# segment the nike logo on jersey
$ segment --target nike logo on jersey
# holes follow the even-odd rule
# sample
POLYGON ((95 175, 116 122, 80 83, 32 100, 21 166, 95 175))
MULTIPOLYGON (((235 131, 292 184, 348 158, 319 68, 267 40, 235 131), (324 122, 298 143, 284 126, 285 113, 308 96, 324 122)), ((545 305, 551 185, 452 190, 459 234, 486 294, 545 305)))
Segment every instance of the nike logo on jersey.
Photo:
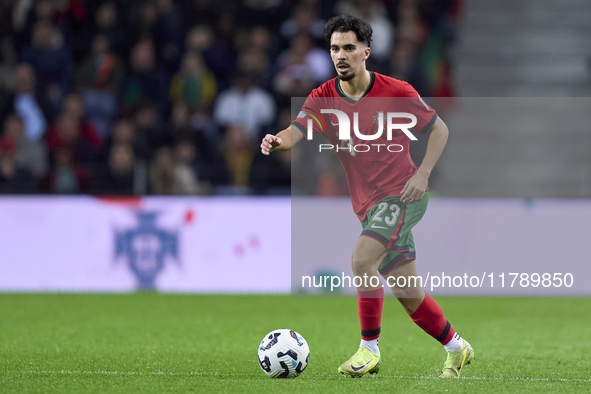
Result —
POLYGON ((351 364, 351 369, 356 372, 359 371, 367 366, 371 361, 371 360, 369 361, 363 365, 359 367, 357 367, 357 368, 352 365, 351 364))
POLYGON ((378 228, 383 229, 387 229, 387 227, 382 226, 378 226, 374 223, 375 224, 372 224, 371 228, 376 228, 376 229, 378 228))

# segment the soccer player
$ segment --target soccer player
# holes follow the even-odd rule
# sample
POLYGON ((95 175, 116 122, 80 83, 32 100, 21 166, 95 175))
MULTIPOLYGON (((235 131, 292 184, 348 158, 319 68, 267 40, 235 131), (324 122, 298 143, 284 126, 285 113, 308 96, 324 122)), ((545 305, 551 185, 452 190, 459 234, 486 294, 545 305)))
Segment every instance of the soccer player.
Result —
MULTIPOLYGON (((314 123, 314 131, 327 137, 335 149, 346 174, 354 210, 362 224, 362 231, 352 254, 352 271, 357 276, 376 277, 378 272, 391 283, 404 284, 391 287, 392 292, 415 323, 444 346, 448 354, 440 377, 459 377, 463 367, 474 358, 474 352, 469 343, 457 334, 445 317, 441 308, 411 277, 416 276, 414 240, 411 231, 425 213, 428 201, 428 179, 446 144, 448 133, 447 126, 408 83, 366 70, 366 61, 370 55, 371 26, 362 19, 349 15, 331 18, 325 26, 325 38, 330 44, 330 52, 338 77, 330 80, 311 92, 297 117, 289 127, 275 135, 267 134, 261 142, 262 153, 266 155, 275 150, 289 150, 307 134, 307 115, 322 114, 321 109, 337 109, 348 114, 358 112, 358 131, 365 135, 376 134, 373 130, 386 112, 406 112, 416 116, 416 124, 411 130, 421 133, 429 133, 426 155, 418 169, 411 159, 408 149, 410 138, 406 133, 392 133, 389 142, 384 132, 378 141, 367 141, 351 131, 349 141, 339 139, 338 132, 339 119, 334 112, 319 115, 330 121, 314 123), (371 142, 382 142, 381 150, 376 153, 377 146, 371 146, 373 152, 365 151, 371 142), (395 143, 398 148, 387 150, 388 143, 395 143), (356 151, 357 143, 366 145, 356 151), (388 108, 381 108, 380 100, 388 108)), ((361 342, 358 351, 337 369, 341 373, 356 376, 379 372, 381 358, 378 346, 384 297, 384 290, 381 284, 365 281, 357 290, 358 307, 361 329, 361 342)), ((381 127, 386 130, 386 121, 382 119, 381 127)))

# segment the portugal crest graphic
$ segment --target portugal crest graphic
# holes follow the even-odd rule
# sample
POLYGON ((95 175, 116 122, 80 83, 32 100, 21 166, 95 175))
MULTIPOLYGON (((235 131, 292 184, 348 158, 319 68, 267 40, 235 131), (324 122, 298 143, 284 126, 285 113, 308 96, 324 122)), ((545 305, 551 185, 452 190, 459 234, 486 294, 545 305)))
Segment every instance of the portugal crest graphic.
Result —
POLYGON ((116 257, 126 257, 130 268, 138 280, 138 288, 143 289, 155 289, 155 279, 164 267, 167 256, 178 260, 178 233, 169 232, 156 226, 157 212, 137 212, 136 214, 139 221, 139 227, 121 232, 116 232, 116 249, 115 253, 116 257))
POLYGON ((373 123, 377 125, 379 125, 380 117, 381 115, 382 121, 382 125, 385 125, 387 122, 387 118, 383 111, 377 111, 376 109, 376 113, 373 117, 373 123))

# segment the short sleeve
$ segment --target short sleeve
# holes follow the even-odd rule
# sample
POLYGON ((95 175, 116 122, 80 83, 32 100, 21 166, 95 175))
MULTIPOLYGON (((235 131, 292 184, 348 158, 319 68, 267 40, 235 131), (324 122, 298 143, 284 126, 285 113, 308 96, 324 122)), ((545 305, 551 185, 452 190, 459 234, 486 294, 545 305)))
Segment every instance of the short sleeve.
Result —
POLYGON ((423 135, 429 132, 436 121, 438 116, 435 110, 430 107, 421 97, 415 89, 409 83, 404 83, 402 93, 402 97, 404 97, 404 105, 407 112, 411 113, 417 117, 417 124, 411 131, 415 134, 423 135))
POLYGON ((324 98, 319 96, 318 89, 314 89, 310 94, 302 106, 296 117, 292 122, 291 125, 295 127, 307 138, 308 123, 311 123, 312 127, 314 133, 325 135, 326 131, 328 127, 323 115, 319 112, 322 107, 321 101, 322 102, 324 98))

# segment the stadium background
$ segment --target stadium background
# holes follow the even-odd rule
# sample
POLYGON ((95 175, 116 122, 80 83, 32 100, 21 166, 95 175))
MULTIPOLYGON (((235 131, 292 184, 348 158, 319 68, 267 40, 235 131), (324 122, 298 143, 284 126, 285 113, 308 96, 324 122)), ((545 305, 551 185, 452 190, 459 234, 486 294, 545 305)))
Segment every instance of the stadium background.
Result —
MULTIPOLYGON (((584 1, 552 2, 494 2, 450 0, 432 1, 169 1, 2 1, 4 21, 0 33, 0 104, 2 168, 0 190, 3 194, 208 195, 266 195, 289 194, 291 161, 288 153, 265 158, 257 150, 260 136, 282 129, 290 122, 290 97, 305 96, 314 87, 335 75, 323 39, 323 24, 332 14, 349 12, 365 16, 375 27, 370 69, 409 81, 423 97, 585 97, 589 95, 589 7, 584 1)), ((541 128, 535 138, 517 136, 498 126, 495 139, 485 132, 456 130, 452 153, 444 157, 430 183, 442 196, 507 197, 589 197, 591 193, 588 152, 563 146, 550 161, 544 154, 553 147, 556 131, 536 124, 531 128, 541 128), (523 160, 531 164, 507 181, 508 168, 523 165, 523 160), (544 186, 567 173, 558 191, 544 186), (509 138, 519 156, 503 148, 509 138), (471 159, 471 173, 465 173, 464 160, 471 159)), ((315 195, 343 194, 343 178, 331 168, 311 175, 315 195)), ((578 146, 590 144, 585 130, 563 130, 578 146)))
MULTIPOLYGON (((375 29, 369 68, 410 82, 424 98, 445 98, 439 111, 450 127, 452 138, 430 181, 433 204, 442 208, 429 225, 446 232, 452 222, 456 237, 470 244, 470 256, 488 256, 485 261, 522 259, 518 269, 532 272, 538 265, 552 269, 563 255, 562 269, 588 266, 583 237, 588 233, 591 208, 591 135, 588 122, 591 87, 591 4, 584 0, 407 0, 392 1, 188 0, 182 1, 0 0, 0 246, 0 298, 4 318, 2 339, 4 380, 13 391, 51 383, 59 388, 59 376, 90 370, 88 386, 67 386, 74 391, 92 389, 102 382, 112 389, 109 371, 129 371, 125 350, 144 357, 146 364, 137 368, 144 383, 121 383, 120 388, 151 391, 150 380, 158 377, 150 362, 189 378, 195 368, 214 391, 224 370, 197 358, 196 367, 156 358, 167 352, 155 345, 156 356, 149 355, 133 340, 105 342, 114 355, 109 357, 96 337, 74 335, 69 355, 52 354, 54 342, 66 347, 75 331, 85 329, 99 337, 122 326, 137 330, 137 341, 149 341, 169 328, 139 312, 152 310, 171 321, 183 314, 174 333, 195 336, 192 345, 160 338, 161 347, 184 348, 180 358, 204 351, 248 357, 263 333, 287 324, 298 330, 316 347, 332 345, 346 353, 346 338, 327 339, 319 327, 296 317, 311 314, 328 326, 350 311, 351 305, 281 297, 203 296, 187 299, 140 293, 129 299, 87 295, 14 294, 24 292, 134 292, 137 288, 186 293, 289 293, 290 251, 277 241, 291 236, 291 175, 299 163, 286 152, 263 157, 258 148, 260 137, 289 125, 291 97, 302 96, 334 75, 321 30, 330 16, 347 12, 366 17, 375 29), (479 125, 491 102, 502 108, 518 105, 543 111, 548 117, 531 116, 531 125, 515 129, 499 126, 496 119, 479 125), (219 351, 196 336, 214 336, 214 323, 242 326, 249 342, 219 351), (61 331, 60 315, 76 328, 43 342, 45 325, 61 331), (503 203, 524 219, 507 228, 501 217, 503 203), (34 371, 40 351, 47 376, 34 371), (493 241, 504 231, 512 241, 501 246, 493 241), (96 364, 85 361, 84 348, 98 358, 96 364), (467 206, 471 207, 462 218, 448 215, 467 206), (565 111, 571 123, 560 122, 565 111), (187 317, 195 307, 198 318, 187 317)), ((578 371, 588 369, 587 345, 577 345, 576 339, 586 337, 589 325, 575 311, 588 307, 588 300, 464 299, 446 300, 451 315, 481 341, 481 349, 493 353, 495 338, 516 347, 527 343, 529 364, 520 370, 501 370, 500 376, 534 377, 530 386, 505 386, 497 379, 497 390, 546 389, 566 378, 572 390, 590 388, 578 371), (509 340, 502 335, 517 323, 532 327, 545 326, 570 349, 571 370, 564 372, 550 356, 530 350, 547 335, 544 331, 521 332, 509 340), (478 324, 462 315, 466 307, 475 312, 478 324), (502 331, 492 332, 487 323, 495 320, 502 331), (535 315, 545 309, 556 318, 535 315)), ((306 193, 347 207, 346 184, 339 166, 313 162, 315 169, 306 179, 306 193)), ((477 375, 499 378, 498 364, 516 365, 501 356, 477 375)), ((582 270, 577 295, 590 295, 589 272, 582 270)), ((239 380, 221 390, 257 389, 257 380, 244 387, 239 380)), ((319 365, 312 364, 309 375, 325 379, 319 365)), ((411 153, 418 162, 425 145, 422 140, 411 153)), ((356 321, 348 317, 349 335, 357 335, 356 321)), ((246 377, 259 366, 255 364, 235 376, 246 377)), ((398 328, 409 337, 420 334, 405 326, 398 328)), ((402 369, 404 377, 425 373, 402 369)), ((433 390, 421 383, 407 389, 433 390)), ((485 390, 484 386, 467 386, 463 389, 485 390)), ((477 291, 464 294, 478 297, 486 294, 477 291)))
MULTIPOLYGON (((554 211, 565 220, 558 225, 568 229, 560 242, 586 232, 584 208, 578 219, 560 209, 570 209, 572 200, 557 201, 555 207, 536 210, 532 201, 541 198, 579 198, 581 208, 591 195, 591 135, 588 130, 590 47, 589 41, 591 8, 583 1, 571 0, 565 3, 522 1, 313 1, 73 1, 1 1, 5 21, 0 32, 0 204, 6 214, 1 226, 6 246, 2 284, 4 290, 52 290, 85 289, 59 272, 84 260, 90 271, 130 265, 133 251, 160 250, 159 241, 146 238, 142 246, 124 252, 117 249, 117 232, 139 226, 139 212, 164 201, 150 202, 150 195, 188 196, 172 200, 184 208, 162 208, 145 231, 167 230, 179 242, 176 258, 180 266, 215 267, 222 263, 237 269, 234 281, 243 281, 244 257, 256 252, 260 260, 289 267, 289 251, 277 258, 272 237, 289 238, 289 194, 336 198, 347 195, 346 179, 338 161, 287 152, 264 157, 258 147, 261 136, 284 129, 292 120, 291 97, 301 97, 334 74, 323 36, 323 25, 331 15, 348 12, 366 17, 375 29, 369 68, 410 82, 424 98, 434 105, 453 132, 446 150, 430 179, 431 195, 462 206, 462 198, 515 198, 516 211, 542 219, 554 211), (263 216, 265 200, 283 204, 284 212, 267 223, 251 219, 245 212, 258 209, 263 216), (90 234, 80 245, 93 245, 103 257, 67 249, 67 238, 90 234), (41 286, 30 272, 38 264, 56 264, 44 282, 56 277, 56 284, 41 286), (208 202, 217 199, 228 211, 208 216, 208 202), (110 217, 101 228, 97 222, 74 223, 78 217, 110 217), (61 211, 71 200, 80 208, 79 215, 61 211), (91 195, 111 198, 88 199, 91 195), (30 282, 29 288, 16 284, 30 282)), ((486 226, 486 216, 495 208, 485 202, 472 215, 456 216, 456 228, 488 228, 473 240, 473 258, 463 257, 464 266, 481 254, 482 266, 491 268, 500 255, 490 254, 490 243, 521 239, 527 247, 519 249, 523 256, 544 250, 543 245, 522 238, 545 239, 544 228, 533 221, 516 222, 501 240, 496 225, 486 226)), ((151 257, 155 276, 170 268, 175 256, 157 253, 151 257)), ((235 290, 266 291, 252 269, 248 286, 238 286, 235 290)), ((414 160, 420 162, 426 138, 410 145, 414 160)), ((444 218, 431 221, 424 228, 449 228, 444 218)), ((308 208, 291 211, 311 222, 308 208)), ((572 247, 568 256, 573 263, 583 257, 572 247)), ((543 266, 550 269, 555 258, 548 255, 543 266)), ((333 261, 348 260, 347 249, 333 261)), ((448 243, 467 238, 462 232, 448 243)), ((220 280, 219 290, 232 290, 220 280)), ((357 234, 354 223, 347 231, 357 234)), ((115 285, 97 289, 122 289, 115 285)))

